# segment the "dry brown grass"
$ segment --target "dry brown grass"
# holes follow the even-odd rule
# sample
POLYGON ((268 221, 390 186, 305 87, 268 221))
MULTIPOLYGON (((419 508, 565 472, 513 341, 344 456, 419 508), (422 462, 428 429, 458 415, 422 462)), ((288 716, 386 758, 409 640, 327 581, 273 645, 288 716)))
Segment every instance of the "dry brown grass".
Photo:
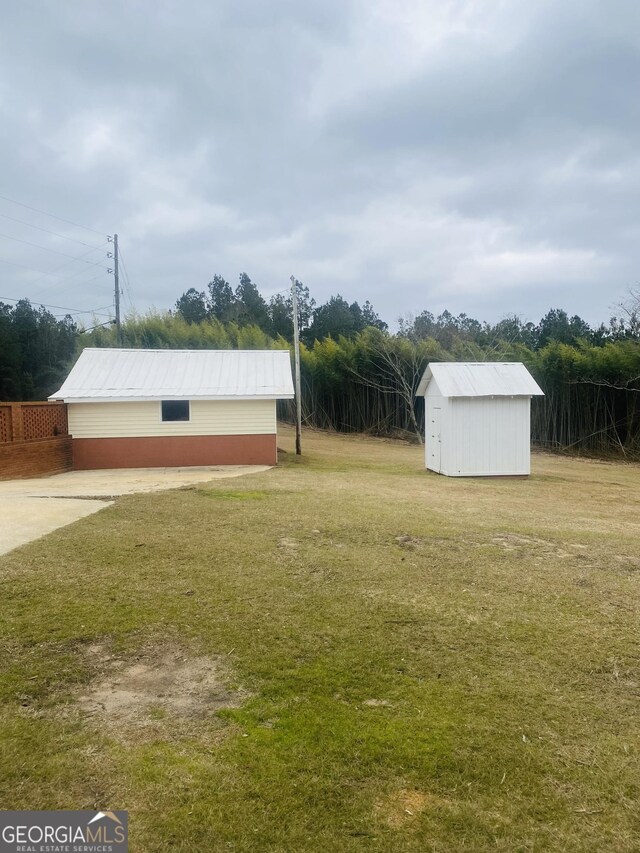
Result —
POLYGON ((395 442, 306 432, 302 461, 293 456, 293 435, 285 428, 278 441, 284 450, 281 467, 259 476, 168 492, 120 498, 114 506, 0 560, 3 604, 0 735, 6 754, 0 773, 0 791, 5 807, 77 807, 89 805, 130 808, 135 850, 346 851, 634 851, 638 849, 640 694, 638 607, 640 600, 640 467, 535 454, 530 480, 448 479, 424 472, 420 448, 395 442), (125 741, 78 707, 77 697, 102 689, 113 668, 86 649, 106 646, 123 667, 166 660, 163 650, 178 650, 189 661, 224 661, 223 690, 246 690, 241 707, 183 716, 169 702, 142 702, 125 741))

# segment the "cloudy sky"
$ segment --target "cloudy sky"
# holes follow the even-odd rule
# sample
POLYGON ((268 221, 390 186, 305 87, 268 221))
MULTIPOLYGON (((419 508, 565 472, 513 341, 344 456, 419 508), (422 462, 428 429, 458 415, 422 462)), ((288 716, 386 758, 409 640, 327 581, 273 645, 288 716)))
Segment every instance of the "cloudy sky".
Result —
POLYGON ((267 295, 285 288, 292 273, 306 283, 319 303, 338 291, 349 300, 371 300, 384 319, 446 308, 492 321, 514 312, 533 321, 555 306, 599 323, 640 279, 640 3, 633 0, 150 0, 1 0, 0 59, 0 295, 84 310, 108 307, 111 297, 103 235, 118 231, 129 281, 124 306, 168 308, 187 287, 203 288, 216 272, 234 282, 244 269, 267 295), (88 227, 97 233, 45 216, 31 207, 88 227))

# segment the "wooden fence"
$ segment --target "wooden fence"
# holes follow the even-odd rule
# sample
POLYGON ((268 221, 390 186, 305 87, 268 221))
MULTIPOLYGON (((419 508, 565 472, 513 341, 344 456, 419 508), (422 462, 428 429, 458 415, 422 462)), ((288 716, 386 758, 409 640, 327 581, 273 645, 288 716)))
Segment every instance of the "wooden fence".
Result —
POLYGON ((35 476, 70 470, 72 466, 71 438, 68 433, 67 409, 65 403, 45 402, 9 402, 0 404, 0 479, 35 476))

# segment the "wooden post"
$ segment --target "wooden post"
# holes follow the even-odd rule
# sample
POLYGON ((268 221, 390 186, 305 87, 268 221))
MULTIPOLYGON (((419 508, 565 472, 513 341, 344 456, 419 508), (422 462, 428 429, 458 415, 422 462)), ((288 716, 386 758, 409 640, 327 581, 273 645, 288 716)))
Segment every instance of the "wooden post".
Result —
POLYGON ((22 407, 20 403, 11 403, 11 429, 12 433, 11 440, 15 442, 24 440, 24 428, 22 414, 22 407))
POLYGON ((298 316, 297 290, 295 277, 291 275, 292 289, 292 305, 294 336, 295 383, 296 417, 296 454, 301 456, 301 392, 300 359, 299 337, 298 316))

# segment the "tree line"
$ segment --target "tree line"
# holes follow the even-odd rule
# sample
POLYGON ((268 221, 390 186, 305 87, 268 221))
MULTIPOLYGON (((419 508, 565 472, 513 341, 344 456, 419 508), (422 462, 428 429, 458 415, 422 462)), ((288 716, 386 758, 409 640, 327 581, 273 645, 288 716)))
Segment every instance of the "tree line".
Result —
MULTIPOLYGON (((601 454, 614 452, 630 457, 640 457, 640 294, 635 293, 618 316, 596 327, 560 309, 552 309, 536 324, 513 317, 492 324, 446 311, 436 316, 427 311, 400 320, 397 332, 391 334, 370 303, 350 303, 338 294, 318 307, 303 283, 296 282, 303 344, 301 348, 304 420, 307 425, 344 431, 361 431, 382 435, 421 435, 424 428, 423 402, 415 397, 416 385, 428 361, 524 361, 545 392, 545 398, 533 399, 532 432, 534 441, 551 449, 572 448, 601 454)), ((285 292, 265 299, 245 272, 234 290, 222 276, 215 276, 204 290, 189 289, 178 299, 173 310, 128 316, 122 325, 123 344, 127 346, 157 348, 290 348, 293 331, 291 294, 285 292)), ((116 346, 116 332, 112 325, 85 332, 68 317, 60 319, 24 301, 14 306, 0 305, 0 398, 5 399, 43 399, 60 384, 82 346, 116 346)), ((293 409, 283 403, 280 413, 291 418, 293 409)))
POLYGON ((34 308, 28 300, 22 300, 13 305, 0 302, 0 400, 41 400, 57 389, 75 355, 79 345, 79 330, 70 316, 58 319, 44 307, 34 308))
MULTIPOLYGON (((272 296, 268 302, 262 297, 257 286, 246 273, 241 273, 235 290, 221 275, 215 275, 205 290, 189 289, 176 301, 175 310, 186 322, 198 324, 208 320, 217 320, 224 324, 232 323, 242 327, 254 325, 272 338, 281 337, 291 342, 293 335, 293 301, 290 289, 272 296)), ((327 337, 352 336, 370 326, 387 331, 388 325, 381 320, 367 300, 361 307, 356 301, 350 304, 340 295, 332 296, 325 304, 318 306, 310 295, 309 288, 296 280, 298 319, 302 339, 308 343, 327 337)))

